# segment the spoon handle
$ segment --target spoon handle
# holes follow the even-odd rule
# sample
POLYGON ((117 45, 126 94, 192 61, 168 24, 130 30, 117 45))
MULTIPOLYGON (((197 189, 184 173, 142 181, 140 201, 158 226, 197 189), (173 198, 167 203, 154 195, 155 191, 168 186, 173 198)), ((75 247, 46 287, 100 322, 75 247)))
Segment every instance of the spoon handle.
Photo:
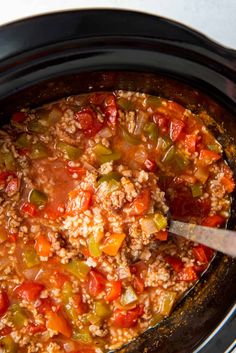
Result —
POLYGON ((194 224, 187 223, 171 220, 169 230, 170 232, 183 237, 190 240, 207 246, 211 248, 236 258, 236 231, 234 231, 223 229, 214 228, 206 227, 194 224))

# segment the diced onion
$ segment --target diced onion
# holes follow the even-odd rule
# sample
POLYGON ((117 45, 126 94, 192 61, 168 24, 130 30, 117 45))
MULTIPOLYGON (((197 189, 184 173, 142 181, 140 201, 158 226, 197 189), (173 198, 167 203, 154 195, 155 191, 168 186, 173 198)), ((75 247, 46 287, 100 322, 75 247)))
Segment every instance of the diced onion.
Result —
POLYGON ((140 135, 142 133, 144 126, 148 119, 148 114, 146 112, 140 111, 139 111, 137 115, 135 128, 134 131, 134 135, 140 135))
POLYGON ((153 219, 151 218, 144 218, 140 220, 141 224, 141 228, 144 233, 148 235, 152 234, 157 232, 157 228, 155 223, 153 219))
POLYGON ((112 134, 111 130, 107 127, 103 128, 98 134, 100 137, 104 138, 108 138, 112 136, 112 134))

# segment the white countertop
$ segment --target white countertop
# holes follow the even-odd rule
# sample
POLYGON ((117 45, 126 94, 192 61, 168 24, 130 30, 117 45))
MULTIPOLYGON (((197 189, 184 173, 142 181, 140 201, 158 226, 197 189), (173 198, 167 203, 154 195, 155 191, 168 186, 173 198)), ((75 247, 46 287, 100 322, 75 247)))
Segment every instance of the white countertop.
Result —
POLYGON ((212 39, 228 47, 236 49, 236 0, 132 0, 56 0, 6 0, 1 7, 0 14, 0 25, 6 23, 34 15, 42 14, 57 11, 72 9, 97 8, 117 8, 142 11, 167 17, 183 23, 203 33, 212 39))

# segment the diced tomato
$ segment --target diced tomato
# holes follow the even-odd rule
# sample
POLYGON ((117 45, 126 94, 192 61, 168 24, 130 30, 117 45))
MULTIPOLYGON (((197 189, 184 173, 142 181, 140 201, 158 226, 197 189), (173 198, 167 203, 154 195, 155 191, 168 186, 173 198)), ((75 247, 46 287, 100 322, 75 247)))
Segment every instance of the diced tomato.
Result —
POLYGON ((129 328, 134 327, 137 323, 138 318, 143 314, 143 307, 144 306, 140 305, 135 308, 131 310, 125 311, 119 310, 121 309, 117 309, 114 311, 113 320, 114 326, 118 327, 119 328, 129 328))
POLYGON ((145 168, 150 172, 155 172, 155 171, 157 168, 156 162, 152 160, 148 159, 146 159, 144 163, 145 168))
POLYGON ((19 186, 19 181, 17 177, 13 177, 7 184, 5 191, 6 193, 10 195, 10 196, 15 194, 18 190, 19 186))
POLYGON ((36 207, 35 205, 29 202, 24 202, 22 206, 21 207, 21 212, 23 212, 23 213, 32 217, 36 215, 37 212, 36 207))
POLYGON ((73 166, 67 165, 67 171, 71 174, 77 174, 79 178, 83 177, 86 173, 86 170, 84 168, 76 166, 73 166))
POLYGON ((87 312, 88 312, 89 307, 88 307, 87 303, 84 303, 82 299, 82 295, 79 293, 77 293, 73 295, 73 301, 75 309, 78 315, 81 315, 87 312))
POLYGON ((154 234, 155 238, 158 240, 162 241, 166 241, 168 238, 168 231, 166 230, 162 230, 154 234))
POLYGON ((118 112, 115 97, 113 94, 107 93, 95 93, 90 96, 90 101, 91 103, 99 106, 102 111, 105 115, 105 116, 108 120, 109 123, 114 126, 116 123, 118 112))
POLYGON ((84 246, 82 247, 81 248, 81 252, 87 259, 90 255, 90 253, 88 248, 84 246))
POLYGON ((194 153, 196 151, 197 135, 191 134, 186 134, 184 137, 183 141, 184 145, 184 146, 188 151, 190 153, 194 153))
POLYGON ((115 96, 111 94, 107 96, 104 101, 104 110, 105 116, 111 124, 112 125, 114 126, 116 123, 118 112, 115 97, 115 96))
POLYGON ((21 156, 25 156, 29 153, 29 149, 25 148, 20 148, 17 150, 19 155, 21 156))
POLYGON ((183 220, 188 220, 189 217, 198 217, 202 219, 203 218, 210 212, 210 208, 211 204, 209 199, 201 200, 197 199, 193 199, 192 197, 186 195, 186 196, 187 197, 179 195, 181 196, 174 198, 171 202, 170 207, 172 216, 176 219, 183 220))
POLYGON ((89 274, 88 285, 88 290, 90 295, 94 297, 95 297, 105 288, 106 280, 103 276, 103 275, 96 271, 92 270, 91 270, 89 274))
POLYGON ((18 233, 11 233, 8 235, 8 239, 10 243, 16 243, 16 242, 18 238, 18 233))
POLYGON ((44 289, 45 288, 43 284, 37 282, 31 281, 26 281, 28 282, 24 282, 20 285, 15 288, 14 291, 19 298, 29 301, 35 301, 40 295, 40 294, 44 289))
POLYGON ((51 220, 55 220, 64 215, 65 208, 65 204, 63 202, 55 203, 54 202, 52 203, 48 202, 45 207, 39 212, 42 213, 43 217, 51 220))
POLYGON ((43 235, 39 235, 39 236, 36 240, 35 245, 35 249, 37 253, 39 256, 48 257, 50 255, 51 251, 51 244, 47 237, 43 235))
POLYGON ((5 171, 1 171, 3 172, 0 172, 0 185, 1 187, 5 187, 6 185, 7 178, 11 175, 13 174, 5 171))
POLYGON ((96 114, 91 108, 85 108, 80 111, 75 113, 75 118, 79 123, 81 127, 82 130, 91 130, 93 126, 93 122, 97 119, 96 114))
POLYGON ((142 261, 139 261, 131 265, 130 266, 130 272, 133 274, 140 276, 140 275, 143 271, 147 271, 148 267, 146 263, 145 262, 141 260, 142 261))
POLYGON ((105 299, 106 301, 110 302, 117 299, 121 295, 122 283, 119 279, 118 281, 113 281, 107 282, 106 287, 106 294, 105 299))
POLYGON ((46 331, 46 329, 45 325, 41 324, 30 323, 27 328, 27 330, 30 334, 34 334, 41 333, 45 331, 46 331))
POLYGON ((139 294, 143 293, 144 289, 144 280, 138 276, 135 276, 132 282, 133 286, 134 289, 137 294, 139 294))
POLYGON ((184 267, 184 264, 180 258, 173 256, 170 255, 165 258, 165 259, 168 264, 174 269, 174 271, 178 273, 182 271, 184 267))
POLYGON ((194 266, 189 266, 191 267, 184 267, 182 271, 178 273, 178 277, 180 281, 191 282, 197 280, 198 278, 197 274, 194 268, 194 266))
POLYGON ((203 245, 196 245, 198 246, 194 246, 192 250, 194 256, 196 260, 202 263, 208 263, 212 257, 214 252, 213 250, 203 245))
POLYGON ((200 151, 199 158, 199 165, 204 166, 210 165, 221 158, 221 155, 220 155, 215 152, 210 150, 203 149, 200 151))
POLYGON ((225 219, 225 218, 219 215, 211 215, 213 216, 209 216, 204 219, 202 223, 203 226, 212 227, 218 227, 224 224, 226 220, 225 219))
POLYGON ((168 101, 167 104, 168 110, 171 111, 172 115, 174 113, 176 117, 181 118, 179 119, 183 119, 183 115, 184 115, 186 109, 181 105, 177 103, 172 101, 168 101))
POLYGON ((0 316, 3 316, 6 312, 10 304, 8 296, 6 292, 7 291, 1 290, 0 291, 0 316))
POLYGON ((153 115, 153 121, 156 123, 160 130, 163 134, 168 132, 169 131, 169 127, 170 123, 169 119, 157 113, 153 115))
POLYGON ((69 276, 68 276, 60 271, 59 270, 55 270, 53 273, 53 276, 51 277, 51 281, 55 287, 61 289, 63 287, 64 283, 69 281, 70 280, 69 276))
POLYGON ((184 122, 178 119, 172 119, 170 125, 170 137, 173 142, 177 140, 184 127, 184 122))
POLYGON ((88 209, 91 203, 92 197, 92 192, 87 190, 79 190, 75 189, 69 193, 69 200, 67 205, 66 212, 67 214, 73 216, 77 214, 78 212, 82 212, 88 209))
POLYGON ((5 326, 4 328, 0 330, 0 337, 3 337, 8 335, 12 332, 12 328, 8 326, 5 326))
POLYGON ((47 313, 47 319, 48 317, 47 324, 47 328, 62 334, 63 335, 68 338, 70 338, 72 334, 72 331, 70 326, 68 322, 65 318, 61 313, 58 313, 51 311, 47 313))
POLYGON ((24 122, 27 117, 27 114, 24 112, 17 112, 13 114, 11 119, 13 122, 20 123, 24 122))
POLYGON ((45 298, 42 298, 40 299, 38 304, 37 307, 38 312, 42 315, 44 315, 48 312, 51 311, 53 306, 55 306, 51 298, 49 297, 45 298))
POLYGON ((199 274, 200 274, 206 270, 207 266, 207 264, 203 264, 201 265, 194 265, 194 269, 198 275, 199 274))
POLYGON ((143 214, 147 211, 148 211, 150 204, 150 192, 148 189, 144 189, 134 200, 129 206, 130 212, 129 212, 131 216, 139 215, 143 214))
POLYGON ((224 187, 227 192, 232 193, 235 187, 235 183, 233 179, 234 178, 229 178, 225 176, 224 175, 221 179, 221 183, 222 183, 224 187))

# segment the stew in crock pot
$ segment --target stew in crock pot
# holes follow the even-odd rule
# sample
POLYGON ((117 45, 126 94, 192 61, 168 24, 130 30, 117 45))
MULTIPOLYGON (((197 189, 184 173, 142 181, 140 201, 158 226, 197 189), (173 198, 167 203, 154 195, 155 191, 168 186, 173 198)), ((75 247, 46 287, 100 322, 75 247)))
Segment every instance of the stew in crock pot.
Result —
POLYGON ((222 148, 204 123, 203 114, 196 115, 175 102, 141 93, 118 91, 110 93, 94 93, 70 97, 34 110, 17 112, 11 117, 11 124, 0 131, 0 226, 0 352, 98 353, 117 348, 131 340, 151 326, 155 325, 169 315, 180 298, 199 278, 206 269, 214 254, 212 250, 168 233, 167 214, 169 210, 173 218, 214 227, 223 226, 230 214, 230 194, 235 186, 231 170, 222 158, 222 148))

